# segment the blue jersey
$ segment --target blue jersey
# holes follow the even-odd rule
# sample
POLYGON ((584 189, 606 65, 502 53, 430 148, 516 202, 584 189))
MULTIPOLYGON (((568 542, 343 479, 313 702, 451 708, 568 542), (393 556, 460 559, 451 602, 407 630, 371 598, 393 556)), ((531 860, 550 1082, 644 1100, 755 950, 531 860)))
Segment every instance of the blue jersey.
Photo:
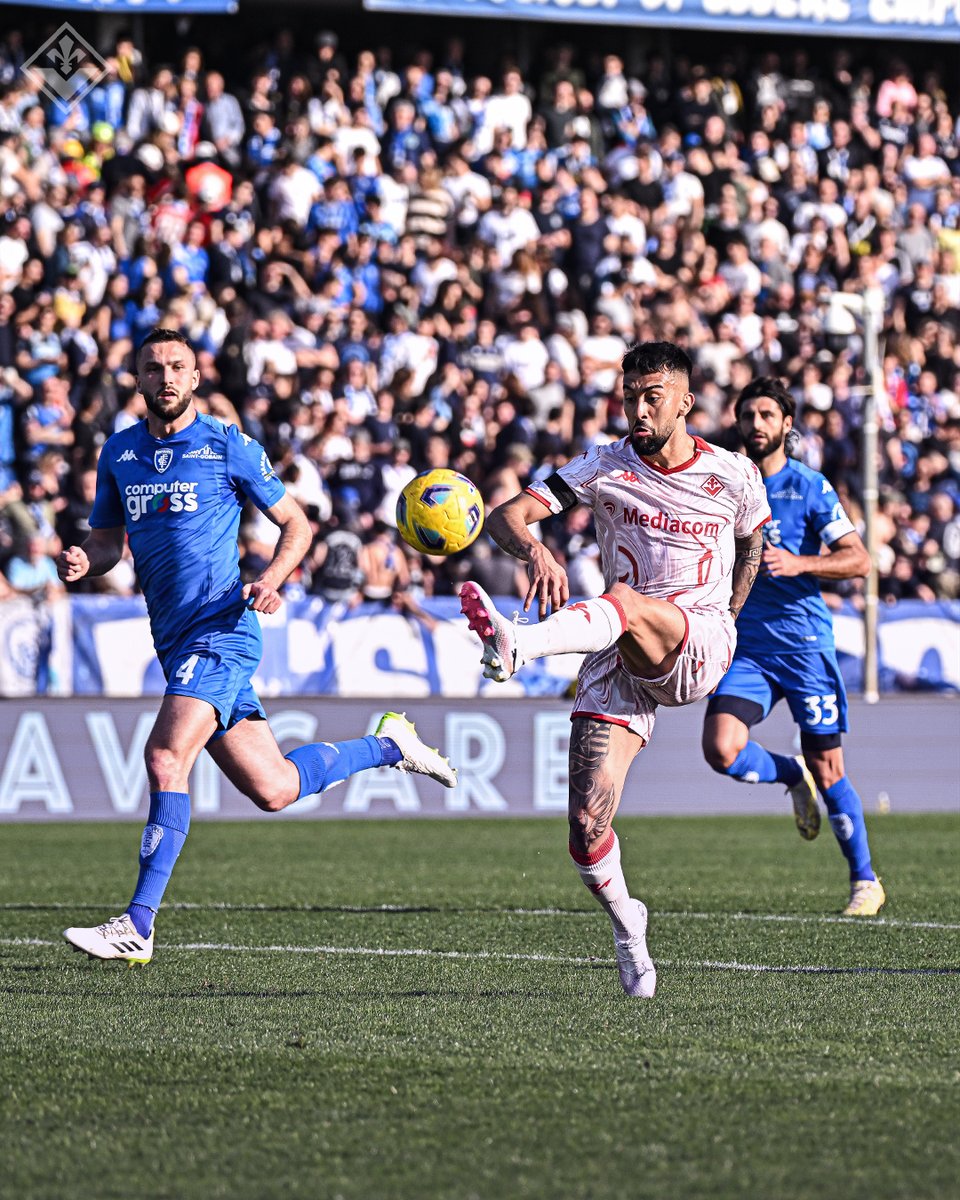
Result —
POLYGON ((109 437, 100 454, 96 497, 90 519, 91 528, 125 528, 150 617, 154 643, 161 660, 199 629, 233 630, 244 615, 237 540, 241 512, 248 496, 261 510, 275 505, 286 492, 261 445, 241 432, 201 413, 193 423, 164 440, 152 437, 144 420, 109 437))
MULTIPOLYGON (((821 595, 820 583, 816 576, 804 575, 788 578, 770 577, 762 567, 737 621, 738 650, 755 654, 834 650, 832 618, 821 595)), ((787 465, 775 475, 763 480, 773 516, 763 528, 764 543, 782 548, 796 555, 817 556, 823 545, 829 546, 854 530, 830 482, 821 474, 794 460, 788 460, 787 465)))

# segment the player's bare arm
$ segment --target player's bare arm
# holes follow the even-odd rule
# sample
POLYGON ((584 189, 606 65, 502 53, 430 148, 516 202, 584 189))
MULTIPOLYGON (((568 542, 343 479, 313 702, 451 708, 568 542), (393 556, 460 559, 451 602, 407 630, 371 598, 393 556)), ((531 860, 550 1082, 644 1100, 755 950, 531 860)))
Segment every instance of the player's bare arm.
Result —
POLYGON ((763 567, 773 577, 792 577, 808 575, 830 580, 840 580, 867 576, 870 569, 870 556, 857 532, 850 532, 839 538, 828 547, 829 553, 818 555, 795 555, 779 547, 767 546, 763 555, 763 567))
POLYGON ((299 505, 289 494, 285 494, 276 504, 266 510, 266 515, 282 530, 272 560, 257 580, 245 586, 242 594, 252 610, 269 614, 277 612, 283 602, 278 590, 294 569, 302 562, 309 550, 311 539, 311 531, 306 517, 299 505))
POLYGON ((549 607, 556 609, 565 605, 569 598, 569 587, 566 573, 548 549, 529 532, 528 526, 544 518, 545 512, 543 503, 527 493, 521 493, 494 509, 488 516, 486 530, 501 549, 526 563, 529 585, 524 601, 523 609, 528 612, 535 598, 539 600, 539 615, 543 620, 549 607))
POLYGON ((81 546, 72 546, 64 549, 55 560, 59 577, 64 583, 73 583, 86 576, 100 576, 112 569, 121 559, 124 547, 125 527, 120 527, 92 530, 81 546))
POLYGON ((730 611, 734 618, 738 616, 749 594, 760 568, 763 551, 762 531, 758 529, 745 538, 735 538, 735 557, 733 569, 732 590, 730 605, 730 611))

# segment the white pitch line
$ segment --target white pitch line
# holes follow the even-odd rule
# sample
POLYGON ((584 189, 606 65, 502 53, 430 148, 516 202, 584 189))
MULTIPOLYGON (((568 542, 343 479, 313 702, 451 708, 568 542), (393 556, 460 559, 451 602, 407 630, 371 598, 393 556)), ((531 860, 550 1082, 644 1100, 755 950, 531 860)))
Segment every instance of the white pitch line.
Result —
MULTIPOLYGON (((401 914, 464 915, 557 916, 582 918, 599 916, 600 910, 569 910, 558 908, 507 908, 443 909, 426 906, 381 905, 361 906, 286 905, 261 903, 197 902, 174 902, 164 905, 164 911, 237 912, 271 912, 295 914, 401 914)), ((881 917, 867 919, 825 914, 770 914, 733 912, 674 911, 651 911, 652 918, 677 920, 731 920, 749 922, 847 925, 867 929, 879 927, 917 929, 960 930, 960 923, 905 920, 881 917)), ((0 903, 0 911, 101 911, 106 907, 102 904, 50 902, 0 903)))
MULTIPOLYGON (((614 963, 594 957, 561 956, 541 954, 477 951, 440 950, 421 948, 395 948, 319 945, 312 946, 290 945, 249 945, 229 943, 196 942, 166 944, 163 949, 175 952, 210 952, 268 954, 272 953, 370 957, 425 958, 457 960, 547 963, 566 966, 590 966, 613 969, 614 963)), ((706 960, 658 960, 658 966, 670 969, 702 969, 743 973, 810 974, 884 973, 935 974, 960 973, 960 968, 891 968, 869 966, 848 968, 823 965, 790 965, 779 966, 706 960)), ((64 943, 50 940, 25 938, 0 938, 0 946, 15 947, 60 947, 64 943)))

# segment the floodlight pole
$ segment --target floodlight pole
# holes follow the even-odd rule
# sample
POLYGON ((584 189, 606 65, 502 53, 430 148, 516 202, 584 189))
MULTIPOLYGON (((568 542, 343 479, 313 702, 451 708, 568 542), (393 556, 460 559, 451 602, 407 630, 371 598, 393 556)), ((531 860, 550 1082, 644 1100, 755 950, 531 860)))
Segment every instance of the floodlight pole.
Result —
POLYGON ((865 525, 865 544, 871 561, 865 589, 863 698, 866 703, 874 704, 879 701, 878 628, 878 598, 877 523, 879 494, 878 479, 878 403, 884 384, 880 351, 880 338, 885 307, 883 290, 877 286, 870 286, 863 292, 860 313, 864 334, 864 364, 867 377, 862 418, 862 491, 865 525))
MULTIPOLYGON (((865 527, 865 545, 871 561, 865 589, 863 694, 864 701, 871 704, 879 702, 878 607, 877 519, 879 494, 878 461, 878 408, 884 385, 880 348, 880 342, 885 310, 885 295, 879 286, 870 285, 861 293, 834 293, 830 301, 831 316, 840 327, 837 332, 846 333, 842 316, 858 318, 863 325, 863 361, 867 379, 864 395, 861 432, 862 478, 862 493, 865 527)), ((851 321, 849 332, 855 327, 851 321)))

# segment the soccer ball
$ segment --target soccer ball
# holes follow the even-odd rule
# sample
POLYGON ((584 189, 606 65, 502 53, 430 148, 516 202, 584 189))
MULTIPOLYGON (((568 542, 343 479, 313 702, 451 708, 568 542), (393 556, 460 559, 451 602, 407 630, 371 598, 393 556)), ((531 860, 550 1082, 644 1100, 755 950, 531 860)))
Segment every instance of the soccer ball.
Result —
POLYGON ((419 474, 404 487, 398 499, 396 514, 398 529, 405 542, 423 554, 446 556, 463 550, 475 540, 482 528, 484 516, 483 501, 477 488, 467 477, 450 469, 434 469, 419 474))

